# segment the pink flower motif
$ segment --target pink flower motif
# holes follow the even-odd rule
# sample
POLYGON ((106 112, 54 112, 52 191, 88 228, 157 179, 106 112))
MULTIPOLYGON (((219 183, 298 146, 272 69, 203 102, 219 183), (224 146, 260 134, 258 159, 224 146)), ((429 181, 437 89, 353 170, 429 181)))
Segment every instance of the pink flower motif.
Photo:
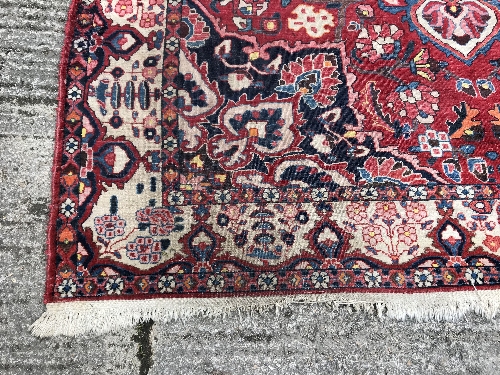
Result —
POLYGON ((383 241, 381 231, 379 227, 371 225, 364 227, 362 231, 363 236, 363 240, 369 244, 371 246, 376 246, 378 243, 383 241))
POLYGON ((373 8, 369 5, 365 4, 361 4, 356 8, 356 12, 360 18, 373 18, 374 14, 374 12, 373 8))
POLYGON ((142 74, 144 78, 149 79, 154 79, 158 73, 157 68, 155 67, 147 67, 142 70, 142 74))
POLYGON ((240 217, 242 216, 241 212, 238 206, 228 206, 226 210, 225 209, 225 214, 232 220, 236 220, 240 217))
POLYGON ((181 189, 184 190, 203 190, 204 188, 202 184, 204 180, 204 176, 196 176, 192 174, 188 174, 188 176, 182 175, 181 173, 180 177, 180 181, 181 189))
POLYGON ((143 121, 143 126, 147 128, 153 128, 157 126, 158 125, 158 121, 156 117, 154 116, 146 116, 143 121))
POLYGON ((150 28, 154 27, 156 23, 155 18, 156 18, 156 14, 153 12, 144 12, 140 21, 140 26, 143 28, 150 28))
POLYGON ((133 12, 132 0, 119 0, 115 6, 115 13, 117 13, 120 17, 124 17, 128 14, 134 13, 133 12))
POLYGON ((386 219, 392 219, 396 216, 397 212, 396 206, 394 202, 390 201, 388 202, 377 202, 376 205, 376 214, 378 214, 381 218, 386 219))
POLYGON ((361 30, 356 41, 356 46, 358 49, 361 57, 369 58, 367 59, 373 63, 380 59, 387 59, 394 58, 400 50, 399 40, 404 33, 395 25, 383 24, 385 25, 372 25, 362 29, 361 30))
POLYGON ((164 1, 165 0, 149 0, 149 4, 150 6, 159 5, 163 5, 164 1))
POLYGON ((358 223, 361 222, 367 218, 366 207, 363 203, 353 202, 347 206, 346 209, 346 213, 348 217, 358 223))
POLYGON ((293 205, 286 205, 284 208, 283 214, 287 219, 294 218, 297 214, 298 212, 295 206, 293 205))
POLYGON ((398 240, 403 243, 409 246, 417 240, 416 230, 413 226, 407 225, 406 225, 399 227, 397 230, 398 236, 398 240))
POLYGON ((419 222, 428 216, 425 205, 419 202, 414 201, 407 203, 407 204, 405 208, 406 210, 406 214, 409 220, 413 220, 414 221, 419 222))

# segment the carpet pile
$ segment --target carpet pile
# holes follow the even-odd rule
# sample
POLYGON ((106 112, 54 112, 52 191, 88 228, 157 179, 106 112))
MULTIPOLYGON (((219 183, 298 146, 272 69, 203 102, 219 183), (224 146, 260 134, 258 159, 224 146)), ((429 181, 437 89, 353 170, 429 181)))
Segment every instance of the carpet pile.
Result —
POLYGON ((282 307, 295 303, 351 304, 399 319, 457 319, 469 311, 493 317, 500 307, 500 212, 498 180, 500 176, 500 98, 496 90, 500 79, 500 3, 480 0, 183 0, 74 0, 70 9, 60 67, 59 102, 47 255, 46 313, 31 327, 36 336, 112 331, 148 319, 167 320, 203 314, 212 316, 282 307))

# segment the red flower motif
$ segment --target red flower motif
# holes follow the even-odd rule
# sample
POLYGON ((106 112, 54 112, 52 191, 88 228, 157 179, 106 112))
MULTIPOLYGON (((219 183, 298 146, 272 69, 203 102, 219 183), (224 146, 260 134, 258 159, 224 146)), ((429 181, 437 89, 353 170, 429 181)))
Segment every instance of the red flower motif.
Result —
POLYGON ((108 239, 111 239, 124 234, 124 229, 126 225, 125 221, 117 215, 103 215, 105 216, 95 218, 94 223, 96 231, 99 235, 103 236, 108 239))
POLYGON ((427 124, 432 123, 437 110, 439 110, 439 93, 428 86, 414 82, 409 83, 411 84, 398 86, 394 92, 387 96, 387 100, 391 109, 403 119, 411 122, 412 120, 417 119, 420 123, 427 124))
POLYGON ((102 46, 103 42, 103 37, 97 34, 98 33, 93 33, 89 42, 89 51, 91 52, 95 52, 98 48, 102 46))
POLYGON ((337 78, 338 74, 336 56, 324 54, 318 54, 313 58, 310 54, 303 59, 298 59, 283 67, 281 74, 281 80, 278 87, 276 87, 276 91, 289 95, 300 94, 308 106, 313 109, 319 106, 324 107, 332 103, 338 91, 337 86, 341 81, 337 78))
POLYGON ((486 235, 486 237, 484 241, 483 240, 483 245, 487 247, 490 251, 494 252, 498 252, 498 251, 500 248, 500 236, 494 236, 486 235))
MULTIPOLYGON (((467 262, 460 256, 450 256, 446 264, 446 267, 453 267, 457 266, 462 267, 467 266, 467 262)), ((499 243, 500 245, 500 240, 499 243)))
POLYGON ((174 229, 175 225, 173 216, 168 209, 162 208, 146 207, 145 209, 137 211, 136 216, 137 221, 144 224, 149 224, 149 228, 150 234, 154 236, 159 235, 167 235, 174 229))
POLYGON ((144 78, 149 79, 153 79, 157 76, 158 72, 157 68, 155 67, 146 67, 142 70, 142 74, 144 78))
POLYGON ((366 161, 363 168, 359 168, 362 178, 368 183, 384 183, 391 182, 395 184, 422 185, 429 182, 418 173, 414 173, 406 166, 394 160, 394 158, 378 158, 371 156, 366 161))
POLYGON ((129 242, 126 246, 127 252, 127 256, 132 260, 138 260, 142 264, 155 264, 159 262, 161 258, 161 243, 158 241, 154 241, 153 238, 147 237, 137 237, 133 242, 129 242))

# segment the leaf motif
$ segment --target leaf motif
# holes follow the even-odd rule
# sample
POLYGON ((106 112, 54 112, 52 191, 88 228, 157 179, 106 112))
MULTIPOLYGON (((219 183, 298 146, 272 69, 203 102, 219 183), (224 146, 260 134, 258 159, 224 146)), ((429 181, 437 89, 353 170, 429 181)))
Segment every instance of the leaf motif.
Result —
POLYGON ((491 123, 495 125, 500 125, 500 110, 499 105, 495 105, 494 109, 488 111, 489 114, 497 120, 492 120, 491 123))
POLYGON ((475 126, 481 125, 481 121, 474 120, 475 116, 479 115, 479 109, 471 108, 466 102, 462 102, 460 108, 455 106, 453 108, 455 112, 458 116, 458 118, 453 124, 451 121, 447 121, 447 123, 450 128, 450 138, 455 139, 460 138, 465 135, 469 135, 467 131, 471 128, 475 126))
POLYGON ((412 255, 415 251, 419 249, 419 246, 417 245, 415 245, 411 247, 408 250, 408 255, 412 255))
POLYGON ((467 115, 462 124, 468 128, 469 128, 473 126, 480 125, 482 121, 478 121, 474 120, 474 116, 475 117, 479 114, 479 110, 474 108, 472 108, 467 104, 465 104, 467 112, 467 115))

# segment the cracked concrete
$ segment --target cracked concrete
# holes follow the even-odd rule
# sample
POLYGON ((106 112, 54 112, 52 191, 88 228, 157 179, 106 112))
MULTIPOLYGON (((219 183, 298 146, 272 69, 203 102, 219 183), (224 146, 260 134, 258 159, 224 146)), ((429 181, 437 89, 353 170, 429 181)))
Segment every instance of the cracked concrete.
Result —
POLYGON ((136 325, 137 333, 132 338, 138 345, 138 350, 136 355, 140 362, 139 375, 147 375, 150 369, 154 362, 153 357, 152 345, 151 338, 151 333, 154 322, 153 320, 149 320, 136 325))
POLYGON ((45 275, 45 235, 47 218, 57 90, 57 68, 69 0, 0 0, 0 375, 99 374, 132 375, 148 373, 152 375, 185 374, 235 375, 242 374, 466 374, 489 375, 500 374, 496 361, 500 359, 500 337, 498 321, 491 322, 472 315, 458 323, 425 323, 388 321, 344 307, 334 312, 323 306, 301 305, 286 309, 279 317, 271 312, 247 317, 230 316, 224 320, 201 318, 167 324, 143 324, 136 328, 102 336, 64 337, 37 339, 29 334, 28 327, 43 311, 42 299, 45 275))

